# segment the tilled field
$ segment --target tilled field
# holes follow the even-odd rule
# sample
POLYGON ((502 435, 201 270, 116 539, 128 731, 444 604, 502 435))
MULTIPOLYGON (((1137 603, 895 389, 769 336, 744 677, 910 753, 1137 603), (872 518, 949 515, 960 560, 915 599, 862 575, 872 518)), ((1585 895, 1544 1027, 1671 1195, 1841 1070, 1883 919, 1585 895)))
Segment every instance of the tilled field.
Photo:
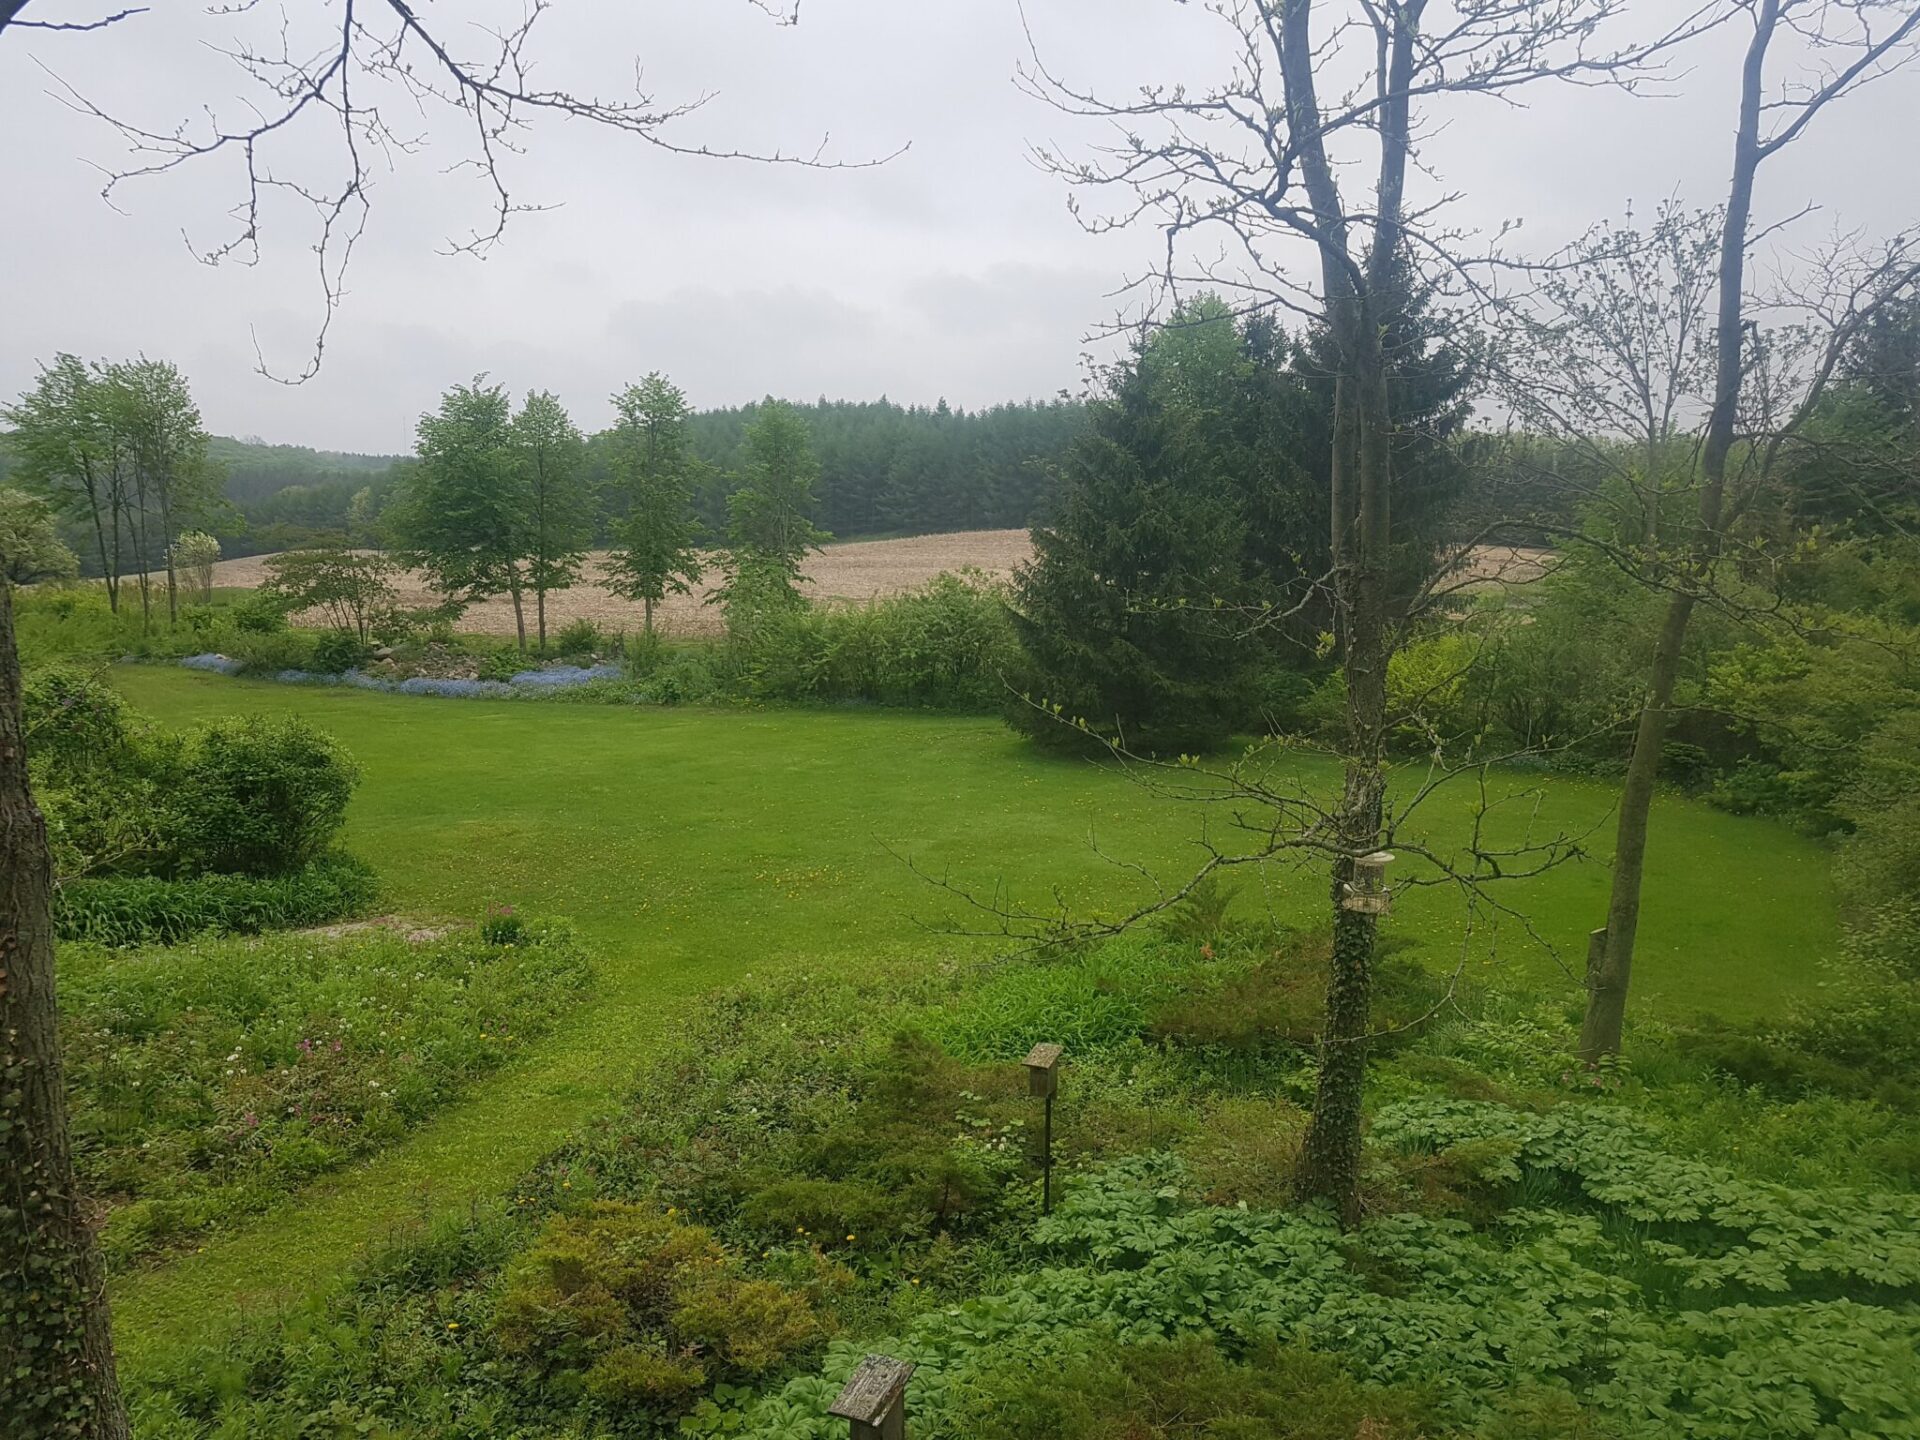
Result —
MULTIPOLYGON (((969 531, 829 545, 806 567, 811 599, 859 601, 893 594, 921 585, 938 574, 972 568, 994 578, 1005 578, 1031 555, 1030 535, 1023 529, 969 531)), ((615 596, 597 583, 602 552, 593 552, 586 563, 586 583, 548 597, 549 633, 576 619, 589 619, 608 631, 640 629, 643 607, 615 596)), ((1538 578, 1548 567, 1548 552, 1505 546, 1483 546, 1473 551, 1466 568, 1475 583, 1524 583, 1538 578)), ((692 595, 671 597, 656 612, 656 625, 667 634, 682 636, 715 635, 722 627, 718 609, 705 603, 710 586, 702 584, 692 595)), ((473 605, 455 625, 468 632, 511 635, 515 628, 510 600, 500 598, 473 605)), ((225 587, 254 588, 265 580, 264 555, 218 563, 214 584, 225 587)), ((421 607, 438 601, 417 572, 410 572, 401 582, 402 604, 421 607)))
MULTIPOLYGON (((964 532, 829 545, 807 566, 807 594, 814 599, 864 600, 913 588, 942 573, 970 567, 1002 579, 1030 554, 1028 531, 1012 529, 964 532)), ((548 597, 548 626, 551 633, 574 619, 589 619, 608 631, 637 630, 642 626, 643 607, 612 594, 597 583, 603 551, 588 557, 584 584, 548 597)), ((691 596, 672 596, 656 612, 656 625, 671 636, 717 635, 722 627, 719 610, 704 603, 710 587, 702 584, 691 596)), ((511 636, 515 629, 511 602, 504 597, 473 605, 456 624, 457 630, 511 636)), ((220 562, 215 568, 215 586, 255 588, 266 579, 265 555, 220 562)), ((402 604, 422 607, 438 600, 415 571, 401 580, 402 604)))

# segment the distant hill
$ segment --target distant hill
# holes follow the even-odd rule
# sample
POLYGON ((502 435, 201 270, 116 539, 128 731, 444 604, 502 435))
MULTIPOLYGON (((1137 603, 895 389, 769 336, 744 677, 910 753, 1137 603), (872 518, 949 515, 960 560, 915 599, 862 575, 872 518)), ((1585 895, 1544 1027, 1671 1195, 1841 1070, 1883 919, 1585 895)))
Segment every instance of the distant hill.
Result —
POLYGON ((307 447, 214 436, 209 447, 210 458, 226 471, 225 493, 236 505, 261 500, 291 486, 313 486, 350 481, 363 484, 387 470, 400 457, 315 450, 307 447))

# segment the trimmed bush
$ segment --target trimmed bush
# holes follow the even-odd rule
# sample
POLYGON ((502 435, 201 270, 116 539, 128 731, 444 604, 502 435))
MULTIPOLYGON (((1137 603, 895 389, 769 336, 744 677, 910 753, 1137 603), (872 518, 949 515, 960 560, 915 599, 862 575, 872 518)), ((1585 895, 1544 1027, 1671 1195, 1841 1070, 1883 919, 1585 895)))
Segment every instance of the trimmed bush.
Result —
POLYGON ((204 934, 245 934, 318 925, 367 911, 379 889, 372 868, 353 856, 336 852, 292 873, 266 878, 220 874, 173 880, 146 875, 68 880, 57 889, 54 908, 55 934, 60 941, 87 942, 113 947, 176 943, 204 934))
POLYGON ((283 875, 298 869, 324 853, 337 837, 358 774, 356 766, 336 742, 298 717, 275 719, 257 716, 212 724, 199 735, 187 755, 174 800, 177 837, 184 865, 193 870, 255 876, 283 875))

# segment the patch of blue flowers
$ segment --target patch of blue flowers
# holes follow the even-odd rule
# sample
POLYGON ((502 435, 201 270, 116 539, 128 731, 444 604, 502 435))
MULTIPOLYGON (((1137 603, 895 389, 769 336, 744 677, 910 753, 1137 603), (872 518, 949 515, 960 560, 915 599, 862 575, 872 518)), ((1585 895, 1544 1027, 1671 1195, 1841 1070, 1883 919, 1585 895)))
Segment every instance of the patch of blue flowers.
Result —
MULTIPOLYGON (((621 667, 612 663, 586 667, 562 665, 516 673, 506 681, 442 678, 418 676, 398 681, 369 675, 357 669, 335 674, 292 669, 280 670, 269 677, 276 682, 291 684, 340 685, 389 693, 457 698, 506 698, 517 694, 548 693, 622 676, 621 667)), ((180 663, 186 667, 231 675, 240 671, 242 663, 214 653, 185 658, 180 663)))
POLYGON ((179 662, 182 666, 192 669, 230 675, 237 674, 242 667, 242 662, 215 653, 205 653, 184 658, 179 662))

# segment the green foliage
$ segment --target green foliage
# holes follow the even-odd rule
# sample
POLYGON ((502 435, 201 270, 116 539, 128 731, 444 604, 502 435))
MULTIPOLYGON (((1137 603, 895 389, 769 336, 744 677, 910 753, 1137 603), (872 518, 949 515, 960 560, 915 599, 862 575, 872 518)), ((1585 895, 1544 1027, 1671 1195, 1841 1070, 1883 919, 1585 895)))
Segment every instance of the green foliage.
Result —
POLYGON ((527 584, 537 597, 540 645, 546 644, 544 595, 572 587, 579 578, 593 528, 594 502, 585 474, 585 441, 557 397, 545 392, 529 392, 512 421, 511 440, 517 485, 524 495, 526 513, 519 545, 527 584))
POLYGON ((297 870, 265 877, 214 873, 173 880, 144 874, 66 879, 55 894, 54 923, 58 939, 116 947, 176 943, 204 934, 248 934, 318 925, 366 912, 379 891, 372 869, 349 855, 335 854, 316 858, 297 870))
POLYGON ((370 647, 354 632, 343 630, 330 630, 319 635, 312 648, 312 665, 314 670, 323 674, 336 675, 361 667, 372 654, 370 647))
POLYGON ((22 698, 30 761, 43 776, 47 772, 69 775, 120 768, 135 744, 136 721, 130 706, 118 693, 92 673, 68 667, 37 668, 25 681, 22 698))
POLYGON ((404 473, 387 515, 404 556, 422 569, 453 606, 507 593, 517 598, 527 582, 523 567, 533 515, 529 476, 516 443, 511 403, 504 386, 487 386, 482 376, 446 391, 437 412, 422 416, 418 424, 417 465, 404 473))
POLYGON ((546 1386, 562 1395, 581 1391, 608 1407, 644 1406, 670 1414, 681 1410, 714 1379, 758 1375, 815 1342, 826 1328, 807 1295, 764 1279, 750 1278, 707 1230, 639 1206, 603 1201, 578 1214, 557 1215, 509 1272, 493 1316, 494 1332, 502 1351, 537 1370, 546 1386))
POLYGON ((0 560, 4 565, 4 580, 16 586, 70 580, 78 576, 79 560, 59 536, 54 517, 41 499, 16 489, 0 488, 0 560))
POLYGON ((657 372, 613 397, 617 420, 605 444, 607 497, 617 516, 612 525, 616 546, 603 566, 608 584, 616 593, 645 602, 647 632, 652 633, 653 607, 669 594, 688 594, 704 568, 694 543, 696 523, 691 504, 700 469, 688 449, 687 422, 690 412, 683 393, 657 372))
POLYGON ((832 537, 812 523, 813 485, 819 474, 806 423, 791 406, 767 397, 745 436, 745 464, 737 487, 728 497, 727 579, 712 599, 726 607, 729 627, 749 634, 760 616, 797 607, 801 600, 798 587, 805 558, 832 537))
POLYGON ((613 641, 591 620, 581 618, 569 622, 556 633, 552 643, 553 652, 563 656, 590 656, 612 647, 613 641))
POLYGON ((172 802, 176 842, 185 865, 203 872, 265 876, 288 874, 313 860, 334 844, 360 772, 338 743, 296 716, 277 720, 254 716, 206 726, 188 747, 172 802))
POLYGON ((1270 1342, 1254 1346, 1242 1360, 1230 1359, 1205 1338, 1185 1337, 1133 1346, 1096 1342, 1083 1354, 1062 1357, 1049 1345, 1025 1363, 1010 1349, 973 1379, 942 1424, 941 1434, 1021 1436, 1025 1440, 1159 1440, 1163 1437, 1208 1437, 1217 1440, 1411 1440, 1425 1434, 1426 1403, 1419 1393, 1359 1384, 1330 1357, 1270 1342))
POLYGON ((1017 656, 1001 587, 973 574, 943 574, 916 589, 860 604, 794 607, 775 605, 763 610, 739 638, 736 659, 745 692, 757 698, 809 701, 847 701, 990 712, 1004 696, 1004 675, 1017 656))
POLYGON ((400 568, 392 558, 379 552, 328 546, 289 551, 270 557, 265 563, 267 577, 257 594, 283 615, 316 611, 334 630, 353 637, 364 647, 376 636, 395 636, 404 626, 394 582, 400 568))
POLYGON ((1082 720, 1094 735, 1149 751, 1185 751, 1216 746, 1250 713, 1249 693, 1263 648, 1244 637, 1254 607, 1277 598, 1288 571, 1261 591, 1248 574, 1252 501, 1236 487, 1247 475, 1227 462, 1241 436, 1215 431, 1236 400, 1271 378, 1245 350, 1241 333, 1219 301, 1202 301, 1138 347, 1068 457, 1054 516, 1034 533, 1034 560, 1015 578, 1015 625, 1027 662, 1007 714, 1015 727, 1046 743, 1083 746, 1082 720))
POLYGON ((567 931, 542 926, 517 947, 490 946, 469 930, 430 940, 381 929, 333 938, 305 935, 199 941, 169 949, 111 951, 75 944, 61 950, 62 1039, 79 1171, 88 1190, 110 1205, 103 1240, 116 1262, 281 1200, 291 1187, 387 1144, 541 1035, 582 995, 589 973, 586 957, 567 931))

